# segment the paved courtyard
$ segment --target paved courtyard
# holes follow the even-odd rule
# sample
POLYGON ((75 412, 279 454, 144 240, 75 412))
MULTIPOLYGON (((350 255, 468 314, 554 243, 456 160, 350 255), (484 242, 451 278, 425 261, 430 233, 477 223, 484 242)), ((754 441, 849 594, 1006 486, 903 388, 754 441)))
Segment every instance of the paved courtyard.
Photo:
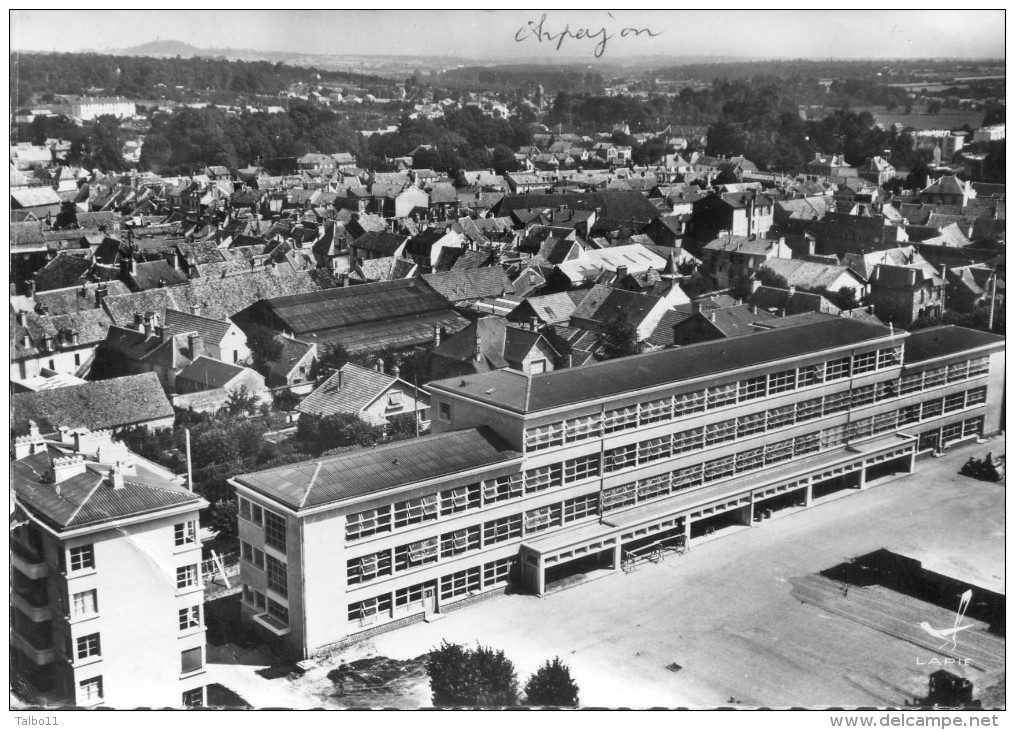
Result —
MULTIPOLYGON (((256 666, 219 666, 220 680, 256 706, 283 704, 289 694, 291 705, 328 704, 326 672, 344 660, 375 654, 403 660, 423 654, 442 640, 502 648, 514 662, 521 682, 545 660, 558 654, 570 666, 580 689, 582 706, 651 707, 705 707, 729 705, 787 707, 902 705, 906 699, 925 695, 934 652, 795 598, 792 581, 883 547, 966 566, 982 580, 1004 588, 1004 486, 957 476, 958 469, 969 456, 1004 452, 1003 437, 984 444, 962 447, 942 458, 921 461, 916 474, 887 481, 834 502, 768 520, 752 528, 695 545, 690 553, 643 565, 633 573, 618 572, 542 597, 511 595, 492 598, 429 624, 418 624, 374 638, 328 660, 297 681, 244 679, 256 666), (676 673, 665 668, 675 662, 682 668, 676 673)), ((966 669, 978 692, 1002 678, 1000 671, 966 669)), ((399 706, 420 706, 428 701, 426 681, 398 701, 399 706)))

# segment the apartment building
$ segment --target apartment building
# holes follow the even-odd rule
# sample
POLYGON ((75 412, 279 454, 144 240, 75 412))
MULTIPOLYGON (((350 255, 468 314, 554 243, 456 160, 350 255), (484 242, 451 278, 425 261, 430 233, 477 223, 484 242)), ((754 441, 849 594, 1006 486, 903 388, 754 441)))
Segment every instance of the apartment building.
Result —
POLYGON ((127 708, 201 706, 205 704, 205 635, 198 514, 208 503, 183 487, 171 473, 127 450, 122 443, 112 441, 111 431, 64 430, 59 441, 46 441, 34 427, 29 435, 16 438, 11 469, 14 504, 11 537, 11 653, 12 687, 19 687, 36 703, 127 708))
POLYGON ((747 526, 768 510, 813 506, 915 468, 916 456, 1000 430, 1004 338, 953 326, 912 333, 830 315, 822 320, 539 375, 503 370, 431 382, 434 435, 234 478, 240 501, 241 574, 244 615, 296 655, 309 656, 356 637, 417 620, 426 620, 509 586, 540 595, 550 584, 580 572, 619 569, 631 551, 663 541, 689 541, 747 526))
POLYGON ((105 115, 109 115, 119 118, 133 118, 136 114, 136 107, 134 101, 121 97, 111 97, 99 98, 82 98, 71 103, 71 115, 84 121, 92 120, 105 115))

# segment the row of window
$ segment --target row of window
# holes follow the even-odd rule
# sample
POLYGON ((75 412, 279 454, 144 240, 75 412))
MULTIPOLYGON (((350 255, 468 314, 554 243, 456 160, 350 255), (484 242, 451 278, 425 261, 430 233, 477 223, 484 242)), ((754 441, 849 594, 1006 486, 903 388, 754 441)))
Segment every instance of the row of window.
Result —
POLYGON ((363 600, 348 605, 348 619, 364 625, 386 614, 390 619, 392 607, 405 609, 419 604, 420 608, 426 609, 426 603, 439 594, 441 601, 453 600, 481 590, 488 590, 508 583, 517 567, 517 557, 507 557, 478 566, 454 572, 436 579, 363 600))
MULTIPOLYGON (((77 637, 71 651, 70 636, 66 637, 65 655, 69 657, 73 656, 76 661, 80 661, 95 657, 102 657, 100 632, 77 637)), ((203 667, 203 651, 201 646, 181 651, 181 673, 190 673, 203 667)), ((180 610, 180 630, 200 626, 200 605, 180 610)))
MULTIPOLYGON (((608 489, 602 495, 601 512, 605 513, 641 502, 849 443, 985 402, 987 388, 981 387, 869 417, 776 442, 608 489)), ((347 583, 354 585, 433 563, 525 535, 529 535, 597 513, 600 507, 598 494, 590 494, 486 522, 352 559, 347 562, 347 583)), ((626 447, 633 450, 632 461, 624 465, 637 465, 643 453, 654 453, 644 444, 654 444, 659 438, 626 447)))
POLYGON ((354 585, 455 557, 525 535, 532 535, 547 529, 569 523, 597 513, 599 504, 598 492, 486 522, 355 558, 347 560, 347 584, 354 585))
MULTIPOLYGON (((94 545, 88 544, 75 547, 69 550, 69 572, 75 572, 96 569, 94 545)), ((178 547, 197 544, 197 521, 187 521, 174 525, 174 545, 178 547)))
POLYGON ((243 602, 261 612, 266 613, 276 621, 285 626, 289 626, 289 612, 287 607, 275 601, 268 597, 263 593, 252 588, 246 584, 242 584, 242 598, 243 602))
MULTIPOLYGON (((899 384, 893 380, 864 386, 745 415, 696 428, 606 450, 601 460, 599 454, 591 454, 501 477, 347 515, 346 520, 346 539, 350 542, 402 527, 427 521, 576 482, 589 478, 695 451, 857 408, 897 397, 899 384)), ((981 387, 970 391, 952 394, 942 400, 942 412, 948 412, 984 402, 987 388, 981 387)), ((899 420, 901 425, 914 422, 907 416, 899 420)), ((880 415, 877 419, 894 418, 894 413, 880 415)), ((923 419, 933 417, 932 404, 923 419)))
MULTIPOLYGON (((754 400, 825 382, 829 382, 871 371, 894 366, 901 362, 901 346, 855 356, 851 373, 848 357, 820 364, 791 369, 691 392, 640 403, 600 413, 583 416, 525 429, 525 447, 528 452, 552 448, 676 418, 681 416, 754 400)), ((939 385, 985 374, 989 371, 989 358, 983 357, 917 373, 878 385, 886 388, 890 385, 902 394, 933 388, 939 385)))
POLYGON ((282 516, 272 512, 240 496, 238 500, 238 510, 240 518, 264 528, 265 544, 284 554, 286 553, 287 529, 286 519, 282 516))

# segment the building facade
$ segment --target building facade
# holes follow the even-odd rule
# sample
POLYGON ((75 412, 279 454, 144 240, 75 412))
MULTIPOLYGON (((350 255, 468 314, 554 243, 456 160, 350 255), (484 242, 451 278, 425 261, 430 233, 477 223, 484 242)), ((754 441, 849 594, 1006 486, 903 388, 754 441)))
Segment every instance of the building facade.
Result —
POLYGON ((512 585, 538 595, 554 582, 580 572, 619 570, 636 551, 661 544, 688 544, 719 531, 750 525, 768 510, 814 505, 915 467, 916 457, 1000 429, 1000 393, 1003 386, 1003 338, 953 327, 910 333, 830 315, 826 320, 534 376, 503 370, 431 383, 434 435, 233 479, 240 501, 241 574, 244 615, 297 655, 308 656, 377 630, 431 617, 512 585))
POLYGON ((133 118, 136 114, 136 107, 134 101, 121 97, 112 97, 108 98, 83 98, 71 103, 71 116, 76 117, 84 121, 92 120, 105 115, 109 115, 119 118, 133 118))
POLYGON ((129 452, 122 443, 112 442, 112 432, 75 431, 63 442, 44 441, 35 428, 30 435, 15 440, 11 474, 15 504, 11 537, 11 669, 31 691, 33 702, 128 708, 201 706, 206 705, 204 599, 198 517, 207 502, 181 486, 169 472, 129 452))

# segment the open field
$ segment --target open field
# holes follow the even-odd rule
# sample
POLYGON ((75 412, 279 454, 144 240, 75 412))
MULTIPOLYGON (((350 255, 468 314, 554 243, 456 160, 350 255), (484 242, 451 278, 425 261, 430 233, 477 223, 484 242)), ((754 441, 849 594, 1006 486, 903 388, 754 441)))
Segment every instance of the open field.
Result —
MULTIPOLYGON (((343 706, 326 675, 340 663, 374 654, 404 661, 422 655, 442 640, 502 648, 515 663, 521 682, 546 659, 558 655, 571 666, 584 706, 668 707, 759 706, 899 706, 927 692, 927 675, 938 667, 927 662, 946 658, 909 633, 911 617, 923 613, 918 601, 890 611, 903 622, 894 633, 864 616, 865 606, 882 605, 887 600, 880 588, 835 605, 836 596, 804 602, 794 593, 795 585, 843 561, 885 547, 911 553, 932 553, 974 563, 977 572, 1004 586, 1004 487, 957 476, 958 469, 969 456, 1004 452, 1003 437, 954 450, 943 458, 920 462, 917 474, 882 483, 829 504, 791 514, 694 546, 689 553, 644 566, 630 574, 619 572, 540 598, 523 595, 500 596, 451 614, 436 623, 418 624, 371 639, 325 661, 299 679, 266 680, 253 674, 255 657, 246 664, 216 664, 209 654, 209 680, 224 684, 255 706, 343 706), (677 673, 666 669, 674 662, 682 667, 677 673)), ((1004 676, 995 659, 965 669, 978 694, 1004 676)), ((401 707, 426 706, 429 692, 425 677, 386 702, 401 707)), ((935 607, 926 620, 939 623, 947 612, 935 607)), ((998 637, 984 635, 979 644, 997 649, 998 637)))

